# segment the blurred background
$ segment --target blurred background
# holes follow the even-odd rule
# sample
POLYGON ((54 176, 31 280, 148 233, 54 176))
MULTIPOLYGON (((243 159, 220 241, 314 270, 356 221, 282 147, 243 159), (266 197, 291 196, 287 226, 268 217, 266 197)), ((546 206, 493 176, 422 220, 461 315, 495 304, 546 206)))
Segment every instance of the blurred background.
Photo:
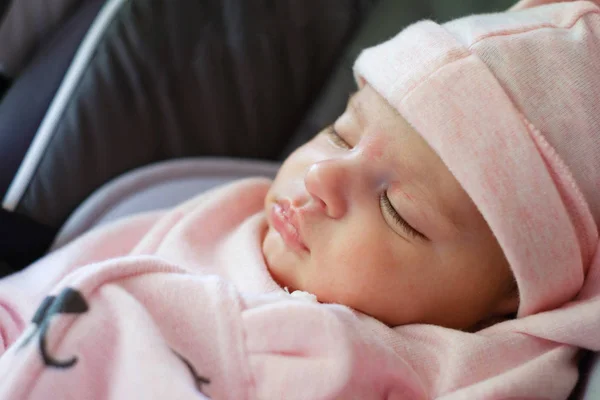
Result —
POLYGON ((162 161, 200 157, 223 157, 279 161, 333 120, 344 109, 348 96, 355 88, 351 67, 360 50, 389 38, 411 23, 426 17, 441 22, 468 14, 501 11, 513 4, 508 0, 70 0, 0 0, 0 195, 3 199, 0 215, 0 261, 17 270, 45 253, 68 217, 96 190, 122 174, 162 161))

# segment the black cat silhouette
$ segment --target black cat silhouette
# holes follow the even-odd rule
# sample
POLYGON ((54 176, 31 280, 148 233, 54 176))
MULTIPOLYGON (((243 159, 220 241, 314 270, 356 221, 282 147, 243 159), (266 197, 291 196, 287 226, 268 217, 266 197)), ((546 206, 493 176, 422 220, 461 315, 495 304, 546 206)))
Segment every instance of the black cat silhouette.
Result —
MULTIPOLYGON (((48 353, 46 347, 46 335, 48 330, 51 317, 60 314, 82 314, 88 311, 89 308, 85 299, 78 291, 71 288, 66 288, 62 290, 58 296, 47 296, 41 303, 31 321, 36 327, 23 341, 19 348, 24 348, 39 331, 39 351, 46 366, 56 368, 65 369, 73 367, 77 361, 76 355, 67 360, 57 360, 48 353)), ((210 380, 202 376, 198 375, 191 363, 179 353, 173 350, 173 351, 185 364, 194 378, 197 389, 202 393, 203 386, 210 384, 210 380)))
POLYGON ((66 288, 62 290, 58 296, 48 296, 44 299, 33 317, 31 322, 37 327, 23 342, 20 347, 21 348, 27 345, 35 335, 39 332, 39 351, 46 366, 51 367, 64 369, 73 367, 77 361, 77 356, 63 361, 54 358, 46 351, 46 337, 51 317, 58 314, 81 314, 87 312, 89 308, 83 296, 77 291, 71 288, 66 288))

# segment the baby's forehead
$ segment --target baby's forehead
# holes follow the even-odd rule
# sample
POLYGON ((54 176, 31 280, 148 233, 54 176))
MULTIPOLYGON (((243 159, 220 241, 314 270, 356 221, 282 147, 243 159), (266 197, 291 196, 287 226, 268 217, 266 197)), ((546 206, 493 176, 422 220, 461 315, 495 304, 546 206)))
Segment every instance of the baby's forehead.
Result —
POLYGON ((368 84, 366 84, 349 94, 346 112, 351 112, 359 124, 363 125, 368 122, 372 123, 377 121, 377 119, 385 115, 399 114, 394 107, 390 105, 386 99, 382 97, 379 93, 368 84))
POLYGON ((359 123, 363 142, 363 150, 366 158, 372 162, 376 161, 389 170, 399 185, 395 185, 406 189, 402 195, 411 197, 412 201, 419 203, 420 208, 427 212, 440 215, 447 223, 447 232, 471 229, 480 229, 482 219, 476 207, 446 165, 416 129, 393 107, 383 97, 367 84, 351 95, 345 112, 352 115, 359 123))

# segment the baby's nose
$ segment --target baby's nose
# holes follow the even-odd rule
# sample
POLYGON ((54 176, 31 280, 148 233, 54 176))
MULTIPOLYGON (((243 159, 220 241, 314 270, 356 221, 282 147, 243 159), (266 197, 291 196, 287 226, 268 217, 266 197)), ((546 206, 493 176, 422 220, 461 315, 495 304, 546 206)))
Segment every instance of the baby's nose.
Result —
POLYGON ((347 200, 349 171, 344 162, 340 160, 325 160, 312 164, 309 168, 305 176, 305 185, 308 192, 315 201, 320 202, 328 216, 335 219, 343 217, 347 210, 347 200))

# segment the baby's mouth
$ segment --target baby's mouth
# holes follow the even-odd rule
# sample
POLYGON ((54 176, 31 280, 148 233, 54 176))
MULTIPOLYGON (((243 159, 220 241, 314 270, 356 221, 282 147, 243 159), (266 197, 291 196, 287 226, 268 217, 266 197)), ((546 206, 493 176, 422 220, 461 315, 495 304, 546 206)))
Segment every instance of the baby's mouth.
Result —
POLYGON ((289 247, 298 252, 309 252, 308 248, 302 239, 299 227, 297 214, 288 200, 280 200, 272 204, 269 217, 272 226, 280 235, 284 241, 289 247))

